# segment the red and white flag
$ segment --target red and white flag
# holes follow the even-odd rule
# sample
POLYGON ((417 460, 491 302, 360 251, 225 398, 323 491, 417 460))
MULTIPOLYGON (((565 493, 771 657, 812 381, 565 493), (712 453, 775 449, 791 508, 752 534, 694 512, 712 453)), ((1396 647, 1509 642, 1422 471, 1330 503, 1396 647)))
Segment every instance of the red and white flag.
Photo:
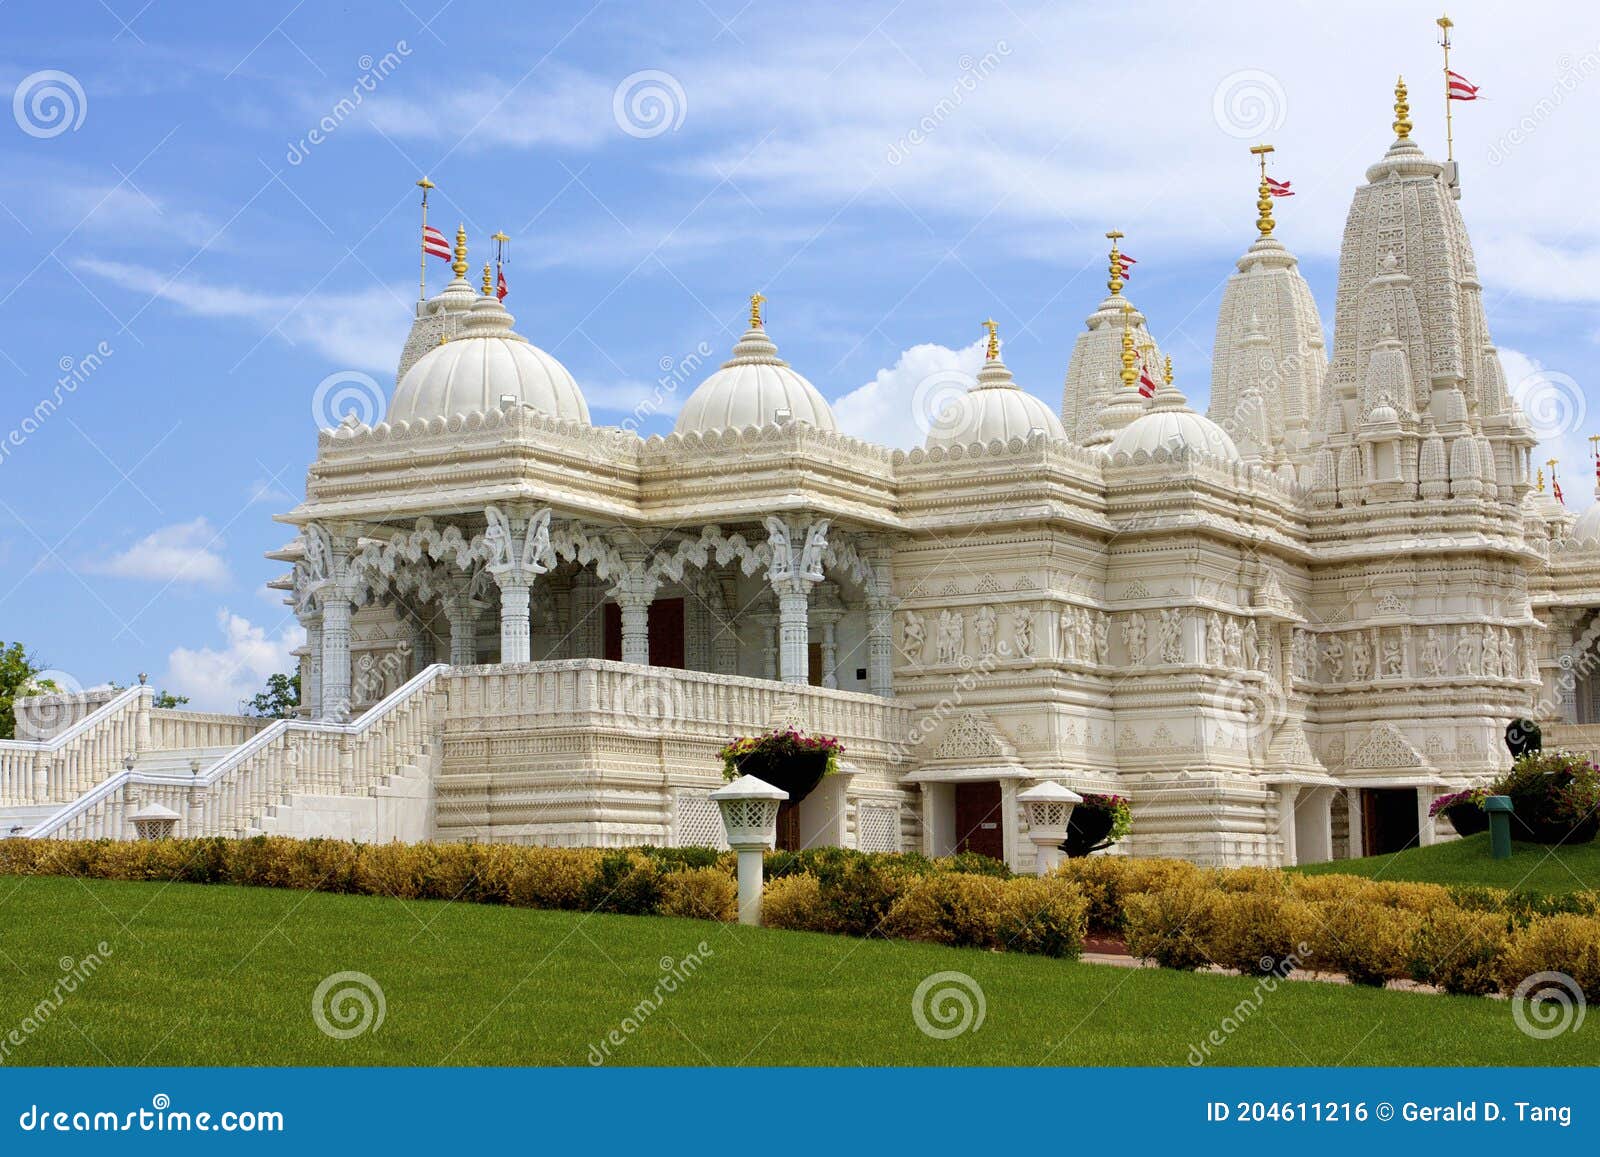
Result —
POLYGON ((1448 85, 1448 100, 1471 101, 1478 99, 1479 87, 1472 84, 1464 77, 1453 71, 1447 71, 1448 85))
POLYGON ((1564 505, 1564 497, 1558 481, 1552 471, 1552 484, 1554 496, 1556 500, 1564 505))
POLYGON ((1147 365, 1141 364, 1141 370, 1139 380, 1139 392, 1141 396, 1147 399, 1152 397, 1157 388, 1156 384, 1150 375, 1147 365))
POLYGON ((1291 181, 1278 181, 1270 177, 1265 178, 1269 195, 1273 197, 1283 197, 1296 195, 1290 189, 1291 181))
POLYGON ((503 301, 509 292, 508 284, 502 267, 498 271, 496 295, 499 300, 503 301))
POLYGON ((1137 264, 1137 260, 1128 255, 1121 253, 1117 253, 1115 258, 1119 266, 1120 273, 1120 277, 1125 280, 1131 279, 1131 266, 1137 264))
POLYGON ((453 256, 446 238, 438 229, 430 225, 424 225, 422 241, 424 253, 448 260, 453 256))

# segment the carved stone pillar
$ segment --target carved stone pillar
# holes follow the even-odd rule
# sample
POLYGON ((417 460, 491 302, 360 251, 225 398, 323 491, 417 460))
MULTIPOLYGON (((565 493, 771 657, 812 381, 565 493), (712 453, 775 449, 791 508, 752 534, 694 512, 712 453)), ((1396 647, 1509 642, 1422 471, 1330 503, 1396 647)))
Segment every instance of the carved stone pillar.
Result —
POLYGON ((778 655, 779 678, 786 683, 805 684, 809 682, 809 632, 808 613, 810 588, 822 579, 822 552, 827 549, 828 519, 818 519, 807 524, 770 517, 766 521, 771 557, 768 578, 777 597, 779 634, 778 655))
POLYGON ((734 602, 733 579, 714 577, 711 581, 714 638, 712 646, 714 671, 719 674, 738 675, 738 641, 735 618, 728 609, 734 602))
POLYGON ((516 505, 503 508, 492 505, 485 510, 487 525, 484 542, 491 556, 487 571, 500 589, 501 664, 531 662, 530 585, 537 576, 547 573, 553 560, 549 539, 550 510, 533 511, 516 505))
POLYGON ((322 657, 318 717, 338 721, 348 717, 351 705, 351 629, 352 605, 347 599, 335 593, 328 598, 323 608, 321 651, 322 657))
POLYGON ((635 591, 617 592, 615 598, 620 610, 621 626, 621 660, 626 663, 645 665, 649 664, 649 646, 648 613, 654 595, 635 591))
POLYGON ((306 633, 307 658, 301 694, 301 701, 309 717, 320 716, 322 657, 322 614, 307 614, 302 620, 306 633))
POLYGON ((407 625, 412 656, 411 675, 419 674, 434 661, 435 645, 432 633, 426 621, 418 614, 413 613, 408 616, 407 625))
POLYGON ((501 663, 525 663, 531 661, 530 594, 528 583, 514 575, 496 576, 501 596, 500 613, 501 663))
POLYGON ((445 598, 443 604, 450 627, 450 665, 455 666, 468 666, 477 663, 476 644, 476 623, 480 605, 463 590, 445 598))
POLYGON ((884 542, 872 542, 867 551, 875 573, 874 589, 867 595, 868 643, 868 689, 871 694, 883 697, 893 697, 893 638, 892 549, 884 542))

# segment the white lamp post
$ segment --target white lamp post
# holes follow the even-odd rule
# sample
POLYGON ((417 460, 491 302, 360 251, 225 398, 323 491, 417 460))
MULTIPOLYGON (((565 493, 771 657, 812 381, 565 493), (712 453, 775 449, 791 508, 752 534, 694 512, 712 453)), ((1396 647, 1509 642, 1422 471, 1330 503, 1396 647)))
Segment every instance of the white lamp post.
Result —
POLYGON ((717 803, 723 820, 729 845, 737 852, 739 923, 750 925, 759 925, 763 882, 763 853, 775 844, 776 819, 780 803, 789 798, 788 793, 752 776, 744 775, 711 793, 709 798, 717 803))
POLYGON ((1030 840, 1037 846, 1037 874, 1044 875, 1059 864, 1062 855, 1059 846, 1065 839, 1072 811, 1075 805, 1082 802, 1081 796, 1055 781, 1045 781, 1018 794, 1017 801, 1027 807, 1030 840))

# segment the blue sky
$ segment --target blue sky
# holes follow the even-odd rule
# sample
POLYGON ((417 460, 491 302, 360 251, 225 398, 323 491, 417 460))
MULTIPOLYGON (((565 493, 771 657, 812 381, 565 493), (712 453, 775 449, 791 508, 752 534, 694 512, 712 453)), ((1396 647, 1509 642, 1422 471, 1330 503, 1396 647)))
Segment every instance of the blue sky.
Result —
MULTIPOLYGON (((1119 227, 1140 263, 1131 289, 1194 403, 1204 404, 1219 287, 1253 234, 1252 143, 1268 138, 1299 195, 1279 204, 1279 236, 1298 254, 1329 325, 1336 253, 1350 192, 1389 143, 1394 74, 1411 79, 1417 139, 1434 155, 1444 151, 1433 7, 1419 4, 1253 5, 954 3, 744 4, 742 0, 494 6, 457 1, 219 5, 70 1, 0 6, 0 93, 13 92, 13 118, 0 118, 0 210, 13 270, 0 301, 0 427, 13 436, 0 459, 0 639, 23 639, 48 665, 84 686, 145 671, 206 706, 228 707, 286 663, 296 624, 263 584, 279 569, 260 556, 289 537, 269 516, 292 506, 316 442, 312 396, 328 374, 357 370, 388 389, 416 290, 417 176, 436 181, 434 223, 469 227, 475 271, 496 228, 512 235, 509 304, 522 332, 569 365, 600 421, 618 422, 651 388, 664 361, 733 344, 753 289, 768 296, 768 326, 786 357, 831 397, 850 432, 902 445, 917 438, 909 388, 930 366, 971 360, 983 317, 997 318, 1017 380, 1055 405, 1074 336, 1104 291, 1103 231, 1119 227), (60 402, 41 422, 28 419, 46 397, 60 402)), ((1600 20, 1572 5, 1455 4, 1457 66, 1493 98, 1457 109, 1457 152, 1493 330, 1514 385, 1531 380, 1549 403, 1543 420, 1574 506, 1586 505, 1600 278, 1600 223, 1588 202, 1600 173, 1592 136, 1600 99, 1600 20)))

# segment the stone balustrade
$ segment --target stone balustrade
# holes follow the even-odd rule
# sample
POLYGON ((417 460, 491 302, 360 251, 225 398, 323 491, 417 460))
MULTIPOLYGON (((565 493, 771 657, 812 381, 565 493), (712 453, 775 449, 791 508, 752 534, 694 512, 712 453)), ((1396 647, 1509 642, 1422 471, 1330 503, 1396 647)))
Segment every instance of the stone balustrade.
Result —
POLYGON ((208 712, 158 709, 151 712, 150 748, 157 751, 238 746, 269 725, 272 719, 208 712))
POLYGON ((153 691, 145 685, 128 688, 63 729, 58 730, 45 739, 0 741, 0 804, 11 805, 69 801, 122 769, 122 760, 148 744, 153 691))

